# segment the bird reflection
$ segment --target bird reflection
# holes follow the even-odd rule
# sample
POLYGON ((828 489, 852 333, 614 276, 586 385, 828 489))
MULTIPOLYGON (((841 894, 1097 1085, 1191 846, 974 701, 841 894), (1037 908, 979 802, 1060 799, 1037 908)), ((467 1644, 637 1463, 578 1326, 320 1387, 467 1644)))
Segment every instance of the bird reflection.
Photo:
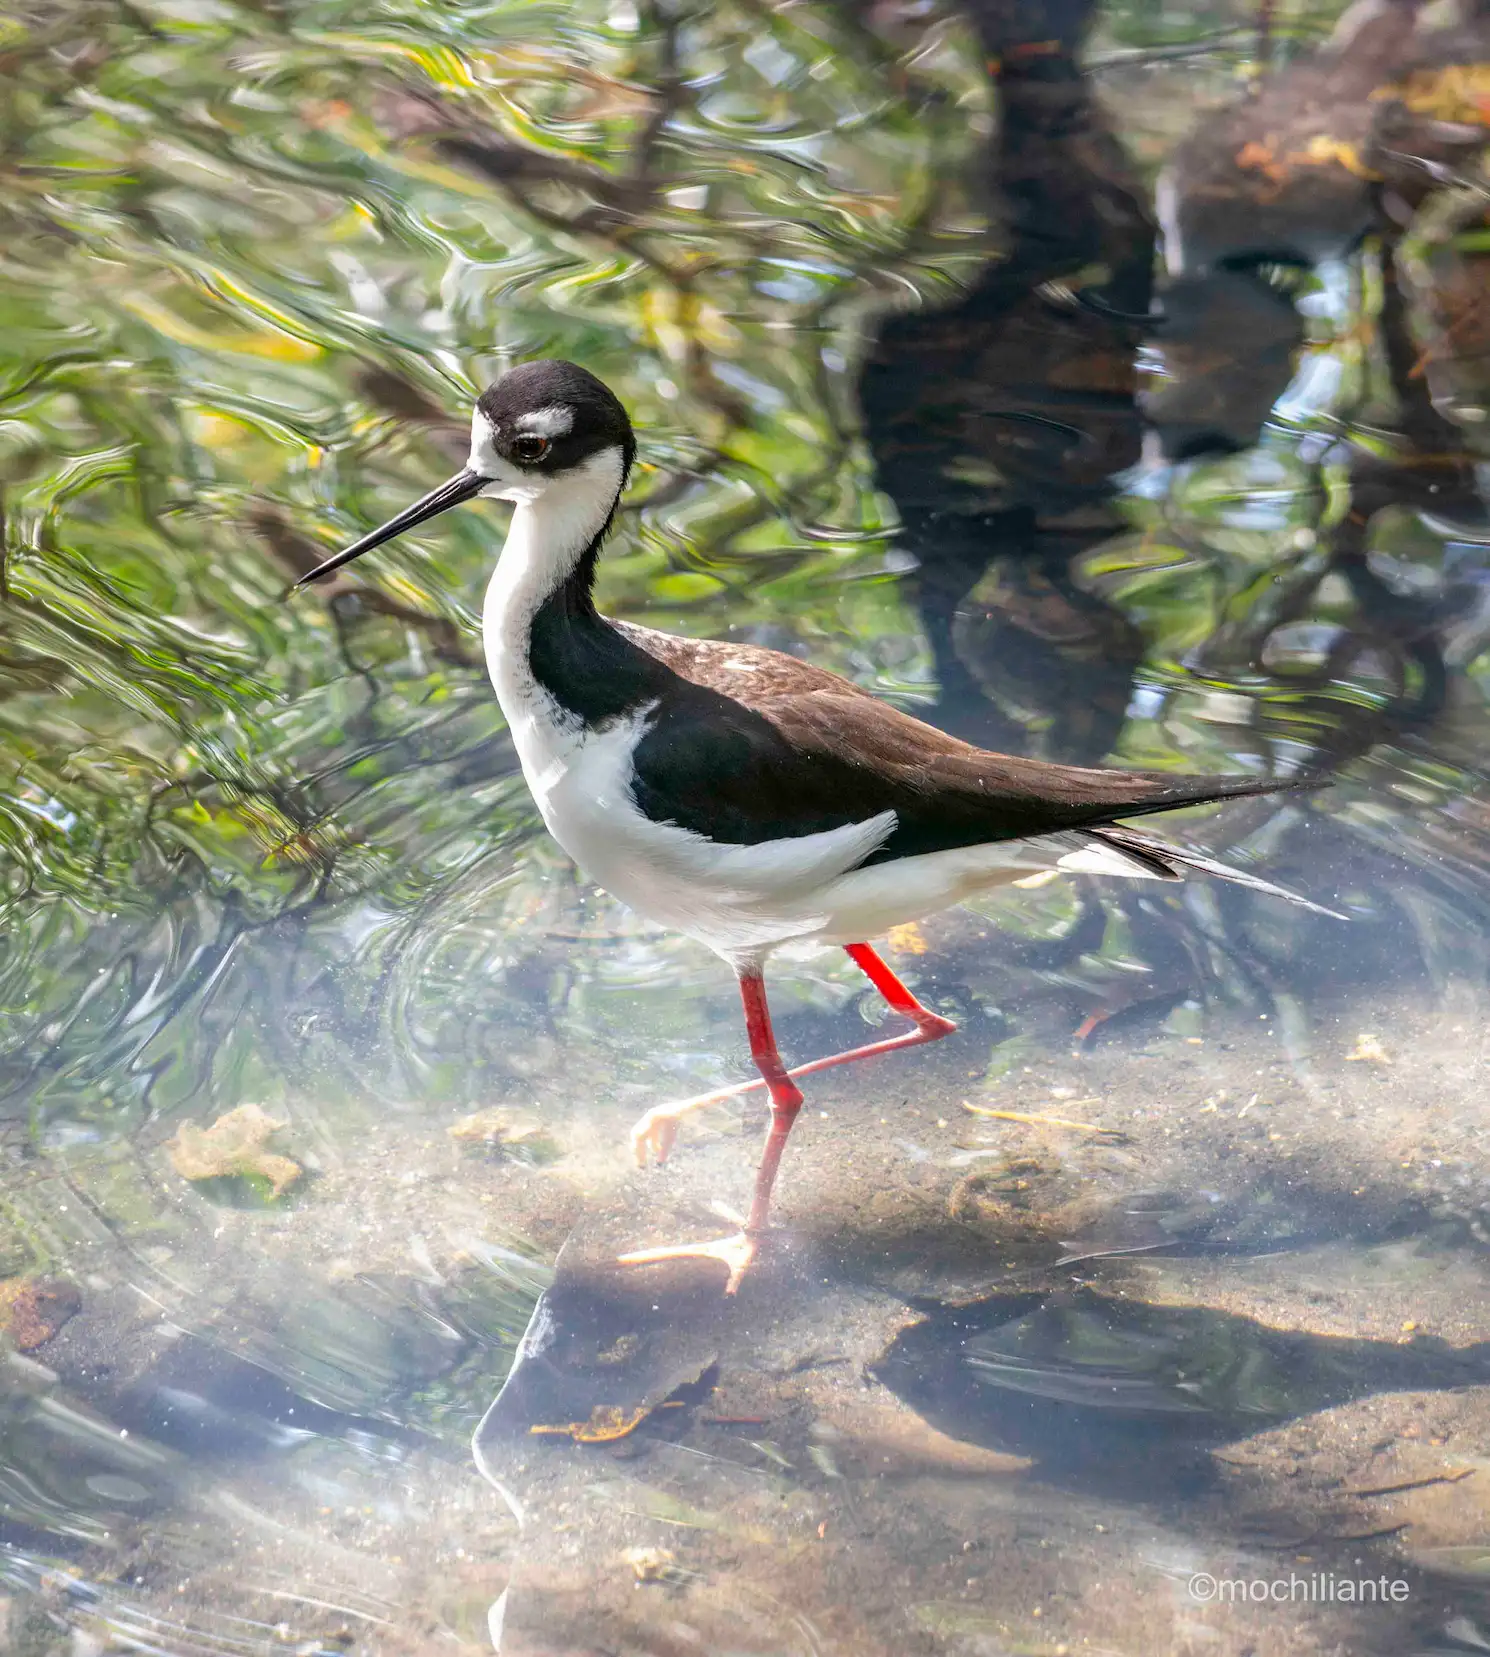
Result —
POLYGON ((1158 189, 1168 278, 1150 294, 1156 234, 1142 191, 1077 62, 1092 10, 1081 2, 1049 10, 981 0, 968 11, 999 92, 1001 120, 985 164, 1006 250, 955 308, 889 320, 862 370, 860 395, 881 481, 897 502, 940 689, 936 718, 979 741, 1092 761, 1110 750, 1124 723, 1145 643, 1131 615, 1080 577, 1083 558, 1122 530, 1113 481, 1145 452, 1173 463, 1231 455, 1254 447, 1298 368, 1306 327, 1296 300, 1321 262, 1355 258, 1369 235, 1385 249, 1375 318, 1388 385, 1369 388, 1368 441, 1313 441, 1308 464, 1347 469, 1351 507, 1304 556, 1284 560, 1275 591, 1231 610, 1187 665, 1205 678, 1278 680, 1298 694, 1288 729, 1339 766, 1390 735, 1428 730, 1448 705, 1444 633, 1479 610, 1478 583, 1460 579, 1428 598, 1391 585, 1370 553, 1379 515, 1407 508, 1476 541, 1490 535, 1469 445, 1487 389, 1481 372, 1490 311, 1481 255, 1450 248, 1453 233, 1483 231, 1488 200, 1475 188, 1443 189, 1490 134, 1461 81, 1489 45, 1479 22, 1426 34, 1408 5, 1355 8, 1326 47, 1269 77, 1258 94, 1205 119, 1177 148, 1158 189), (1331 576, 1342 578, 1357 613, 1309 632, 1310 651, 1297 650, 1331 576), (1363 678, 1373 694, 1339 691, 1363 678))
POLYGON ((969 13, 1000 95, 1001 120, 986 166, 1009 247, 956 308, 895 318, 885 324, 861 374, 860 398, 879 477, 901 512, 904 544, 919 562, 914 594, 933 654, 940 691, 933 717, 966 739, 1090 762, 1111 751, 1143 644, 1130 619, 1072 582, 1072 559, 1115 532, 1112 476, 1138 459, 1142 432, 1135 399, 1135 324, 1149 306, 1155 232, 1135 181, 1076 61, 1093 9, 1078 1, 1057 7, 980 4, 969 13), (1108 273, 1094 304, 1081 304, 1054 287, 1093 266, 1108 273), (1047 744, 1035 732, 1054 717, 1059 729, 1047 744))
MULTIPOLYGON (((1490 197, 1471 172, 1490 132, 1474 93, 1490 43, 1480 16, 1433 31, 1409 4, 1354 7, 1324 47, 1278 68, 1179 142, 1157 186, 1154 211, 1080 64, 1093 9, 1079 0, 1053 9, 977 0, 966 9, 997 91, 1000 120, 984 164, 1002 251, 957 306, 888 319, 864 364, 858 389, 881 484, 895 500, 916 568, 909 579, 940 687, 931 717, 956 733, 993 746, 1089 763, 1109 754, 1135 716, 1152 725, 1198 716, 1230 746, 1265 758, 1282 746, 1323 768, 1416 769, 1413 753, 1471 768, 1480 756, 1456 734, 1456 713, 1473 697, 1463 670, 1483 646, 1486 609, 1480 548, 1490 537, 1479 472, 1490 353, 1490 286, 1480 245, 1490 224, 1490 197), (1139 675, 1155 646, 1116 572, 1136 499, 1161 501, 1159 536, 1214 585, 1210 625, 1169 673, 1139 675), (1235 558, 1211 526, 1236 521, 1260 480, 1238 471, 1233 518, 1191 511, 1184 497, 1187 466, 1253 453, 1288 454, 1274 520, 1312 523, 1292 538, 1272 533, 1268 568, 1235 558), (1328 375, 1303 376, 1308 310, 1341 310, 1328 375), (1286 430, 1289 418, 1328 392, 1334 402, 1286 430), (1352 369, 1351 339, 1367 347, 1366 368, 1352 369), (1153 285, 1156 246, 1166 273, 1153 285)), ((1133 1009, 1152 1018, 1196 992, 1269 1006, 1313 949, 1267 936, 1223 900, 1222 932, 1147 896, 1094 894, 1071 937, 1100 950, 1103 917, 1120 908, 1128 940, 1151 970, 1133 1009)), ((1310 825, 1314 855, 1333 856, 1384 894, 1396 888, 1389 847, 1324 814, 1310 825)), ((1415 955, 1384 897, 1359 962, 1415 955)), ((1415 860, 1463 888, 1483 855, 1459 832, 1452 857, 1415 860)), ((1084 1040, 1121 1007, 1106 986, 1080 1032, 1084 1040)))
POLYGON ((1385 385, 1368 385, 1338 442, 1305 442, 1300 452, 1344 479, 1349 504, 1299 557, 1279 568, 1271 597, 1225 623, 1195 656, 1197 671, 1232 679, 1265 674, 1294 694, 1293 719, 1338 767, 1387 739, 1426 736, 1450 708, 1446 642, 1482 606, 1475 580, 1442 581, 1430 594, 1417 582, 1390 579, 1373 544, 1392 518, 1415 512, 1440 533, 1482 543, 1490 537, 1474 445, 1487 391, 1482 348, 1490 307, 1483 255, 1452 246, 1454 233, 1485 229, 1484 192, 1453 183, 1490 139, 1482 108, 1465 94, 1490 46, 1482 18, 1453 29, 1424 30, 1412 5, 1352 8, 1324 48, 1272 75, 1258 93, 1199 125, 1179 146, 1159 185, 1168 272, 1148 344, 1157 368, 1140 400, 1160 453, 1171 462, 1221 456, 1253 446, 1298 367, 1305 326, 1294 300, 1315 269, 1343 260, 1378 343, 1385 385), (1332 577, 1345 586, 1353 611, 1344 617, 1323 596, 1332 577), (1379 274, 1379 300, 1368 298, 1372 269, 1379 274))

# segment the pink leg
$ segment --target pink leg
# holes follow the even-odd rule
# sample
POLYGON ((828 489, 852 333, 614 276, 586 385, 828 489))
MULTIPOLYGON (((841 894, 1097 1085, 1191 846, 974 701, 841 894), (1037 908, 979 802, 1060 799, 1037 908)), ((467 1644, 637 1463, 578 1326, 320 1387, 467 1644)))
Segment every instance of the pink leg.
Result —
POLYGON ((955 1024, 923 1007, 869 944, 855 944, 844 947, 894 1011, 914 1021, 915 1029, 786 1070, 775 1042, 761 973, 742 973, 739 980, 749 1042, 760 1078, 674 1105, 656 1107, 640 1120, 631 1134, 639 1162, 645 1164, 648 1145, 659 1162, 664 1161, 676 1135, 678 1119, 702 1106, 759 1088, 768 1089, 772 1104, 772 1119, 744 1232, 716 1242, 639 1251, 621 1257, 621 1263, 638 1264, 685 1257, 710 1257, 722 1260, 729 1268, 728 1292, 733 1293, 753 1258, 759 1234, 767 1228, 770 1202, 782 1154, 804 1098, 794 1078, 935 1040, 955 1031, 955 1024))

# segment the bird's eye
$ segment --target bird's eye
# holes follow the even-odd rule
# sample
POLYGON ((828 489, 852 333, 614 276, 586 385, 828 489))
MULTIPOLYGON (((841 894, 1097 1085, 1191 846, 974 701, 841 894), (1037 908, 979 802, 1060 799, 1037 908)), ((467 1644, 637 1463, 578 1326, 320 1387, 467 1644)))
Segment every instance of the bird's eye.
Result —
POLYGON ((550 439, 535 435, 522 435, 513 439, 512 451, 516 459, 525 464, 533 464, 545 458, 551 446, 550 439))

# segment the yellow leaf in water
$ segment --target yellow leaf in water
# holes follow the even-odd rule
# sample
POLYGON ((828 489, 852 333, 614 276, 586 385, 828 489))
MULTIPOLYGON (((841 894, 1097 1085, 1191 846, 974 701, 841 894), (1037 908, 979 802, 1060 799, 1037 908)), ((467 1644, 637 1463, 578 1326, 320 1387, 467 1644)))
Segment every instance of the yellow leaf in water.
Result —
POLYGON ((500 1108, 487 1108, 463 1117, 447 1128, 448 1135, 459 1143, 510 1155, 521 1155, 536 1162, 549 1162, 562 1155, 562 1148, 535 1117, 512 1113, 500 1108))
POLYGON ((650 1583, 665 1582, 676 1575, 675 1554, 669 1549, 652 1547, 633 1547, 624 1551, 620 1557, 631 1566, 638 1583, 650 1583))
POLYGON ((504 1142, 530 1130, 527 1124, 504 1109, 489 1108, 465 1115, 447 1128, 447 1135, 459 1141, 486 1144, 496 1144, 504 1142))
POLYGON ((1365 1062, 1383 1065, 1392 1065, 1393 1061, 1385 1049, 1379 1037, 1370 1033, 1361 1033, 1357 1038, 1355 1046, 1352 1051, 1345 1055, 1345 1062, 1365 1062))
POLYGON ((1379 182, 1383 176, 1366 165, 1354 146, 1326 135, 1315 135, 1301 156, 1290 155, 1289 159, 1302 159, 1308 164, 1320 165, 1337 164, 1354 176, 1365 181, 1379 182))
POLYGON ((1490 117, 1490 63, 1450 64, 1442 68, 1422 68, 1411 71, 1402 82, 1381 87, 1371 94, 1373 101, 1398 98, 1410 112, 1442 121, 1483 126, 1490 117))
POLYGON ((912 922, 890 928, 887 937, 887 943, 892 950, 915 955, 923 955, 928 952, 929 946, 918 925, 912 922))
POLYGON ((275 1198, 302 1176, 302 1168, 290 1158, 264 1149, 270 1137, 287 1124, 274 1120, 257 1104, 246 1104, 222 1115, 208 1129, 184 1122, 166 1148, 176 1172, 191 1181, 235 1175, 258 1175, 268 1180, 275 1198))
POLYGON ((650 1406, 637 1407, 596 1406, 587 1421, 558 1425, 536 1424, 529 1428, 530 1434, 561 1434, 570 1436, 578 1443, 597 1443, 610 1442, 627 1436, 651 1413, 650 1406))

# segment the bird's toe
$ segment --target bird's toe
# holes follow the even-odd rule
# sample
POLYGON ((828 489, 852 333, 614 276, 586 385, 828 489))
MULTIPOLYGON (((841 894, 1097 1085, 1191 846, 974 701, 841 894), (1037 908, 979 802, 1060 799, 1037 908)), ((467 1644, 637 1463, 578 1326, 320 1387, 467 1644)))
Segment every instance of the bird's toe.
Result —
POLYGON ((649 1157, 659 1166, 665 1163, 676 1140, 678 1129, 676 1119, 658 1108, 645 1113, 632 1130, 630 1139, 638 1167, 646 1167, 649 1157))
POLYGON ((617 1257, 617 1264, 628 1266, 644 1266, 688 1259, 706 1259, 721 1262, 726 1267, 727 1275, 725 1290, 726 1295, 734 1295, 755 1259, 758 1247, 756 1238, 745 1230, 727 1237, 698 1243, 662 1246, 635 1251, 617 1257))

